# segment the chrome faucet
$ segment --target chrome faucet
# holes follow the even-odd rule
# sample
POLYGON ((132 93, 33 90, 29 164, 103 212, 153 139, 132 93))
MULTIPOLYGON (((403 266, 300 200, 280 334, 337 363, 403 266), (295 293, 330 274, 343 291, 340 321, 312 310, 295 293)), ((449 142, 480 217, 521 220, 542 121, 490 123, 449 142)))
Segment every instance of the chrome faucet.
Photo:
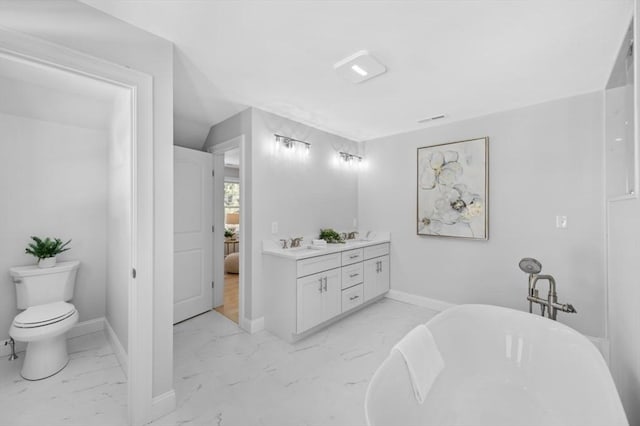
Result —
POLYGON ((519 266, 522 271, 529 274, 529 280, 527 300, 529 301, 529 312, 532 313, 533 309, 533 303, 539 304, 541 309, 541 315, 545 317, 545 310, 549 319, 556 320, 558 311, 573 313, 577 312, 571 304, 559 304, 556 289, 556 282, 552 275, 538 275, 541 271, 542 267, 541 263, 535 259, 531 258, 524 258, 519 262, 519 266), (539 291, 536 287, 539 280, 546 280, 549 284, 549 289, 547 299, 539 298, 539 291))
POLYGON ((300 247, 300 245, 303 239, 303 237, 296 237, 290 239, 290 247, 292 248, 296 248, 300 247))

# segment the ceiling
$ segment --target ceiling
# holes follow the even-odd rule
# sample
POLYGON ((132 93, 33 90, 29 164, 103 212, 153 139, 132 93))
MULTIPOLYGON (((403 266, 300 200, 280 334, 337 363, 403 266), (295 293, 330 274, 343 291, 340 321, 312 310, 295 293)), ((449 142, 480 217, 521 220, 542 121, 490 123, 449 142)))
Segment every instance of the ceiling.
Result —
POLYGON ((175 43, 174 96, 175 144, 196 148, 202 147, 209 127, 251 105, 345 137, 361 141, 602 89, 606 81, 632 13, 631 0, 535 0, 363 1, 259 1, 83 0, 86 3, 175 43), (334 63, 364 48, 389 68, 387 73, 367 82, 355 85, 342 80, 333 70, 334 63), (419 119, 444 113, 448 117, 435 123, 418 124, 419 119))

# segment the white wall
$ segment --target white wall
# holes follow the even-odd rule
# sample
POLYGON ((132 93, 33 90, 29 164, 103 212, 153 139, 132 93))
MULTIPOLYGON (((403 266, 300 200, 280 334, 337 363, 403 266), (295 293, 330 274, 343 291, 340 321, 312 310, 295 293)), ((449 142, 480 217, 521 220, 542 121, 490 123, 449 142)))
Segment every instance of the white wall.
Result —
MULTIPOLYGON (((637 271, 640 260, 640 201, 637 197, 629 199, 607 202, 607 227, 608 237, 607 254, 608 316, 608 334, 610 341, 610 367, 631 426, 640 424, 640 276, 637 271)), ((629 155, 625 152, 621 157, 610 149, 611 138, 621 137, 626 140, 629 135, 624 131, 625 123, 619 123, 620 127, 612 129, 610 120, 618 111, 607 111, 607 136, 605 153, 607 166, 606 173, 608 196, 622 195, 625 191, 625 181, 623 171, 627 170, 629 155)), ((636 51, 635 64, 635 119, 637 132, 639 119, 637 106, 640 95, 640 70, 636 51)), ((640 162, 640 153, 637 146, 639 135, 635 134, 636 148, 635 159, 640 162)), ((636 20, 634 31, 634 39, 640 38, 640 28, 636 20)), ((637 21, 640 0, 635 0, 635 15, 637 21)))
POLYGON ((320 228, 331 227, 340 230, 353 230, 353 220, 357 218, 357 172, 335 165, 338 150, 357 153, 359 147, 357 143, 258 109, 251 108, 211 128, 205 148, 225 141, 244 133, 248 151, 244 166, 249 175, 248 182, 242 189, 246 194, 247 205, 242 207, 248 214, 247 224, 242 224, 242 230, 252 243, 245 262, 248 266, 246 281, 249 285, 245 292, 245 312, 248 319, 257 319, 263 315, 262 240, 314 235, 319 233, 320 228), (278 153, 274 153, 274 133, 306 141, 312 144, 309 156, 305 161, 278 153), (272 222, 278 222, 278 234, 271 234, 272 222))
POLYGON ((154 194, 154 261, 153 361, 153 395, 157 396, 173 389, 173 333, 172 320, 173 298, 173 70, 173 44, 167 41, 81 3, 74 1, 54 1, 36 1, 3 3, 0 18, 0 25, 13 30, 31 35, 153 76, 154 194))
POLYGON ((131 183, 132 179, 131 170, 130 104, 129 92, 124 92, 115 100, 112 124, 110 128, 108 152, 108 171, 107 260, 108 268, 106 272, 107 281, 105 302, 106 308, 106 318, 112 328, 124 350, 128 350, 128 323, 129 291, 131 256, 131 183))
POLYGON ((390 229, 392 238, 391 263, 391 287, 396 290, 453 303, 488 303, 526 310, 527 276, 517 268, 522 257, 535 257, 543 263, 543 271, 556 277, 560 302, 574 304, 578 314, 559 313, 559 320, 593 336, 604 336, 605 295, 604 242, 602 133, 603 98, 601 93, 593 93, 375 140, 366 143, 367 171, 360 173, 359 190, 360 229, 390 229), (418 147, 475 138, 489 136, 490 183, 489 188, 489 241, 416 236, 416 156, 418 147), (568 215, 568 230, 555 229, 555 215, 568 215))
POLYGON ((103 317, 105 313, 106 235, 107 150, 108 134, 103 130, 82 128, 0 113, 0 197, 3 201, 0 217, 0 325, 0 339, 8 338, 9 326, 17 312, 15 289, 8 272, 10 266, 34 264, 36 259, 23 252, 32 235, 72 239, 71 250, 60 255, 59 260, 80 260, 73 302, 79 313, 79 321, 103 317))

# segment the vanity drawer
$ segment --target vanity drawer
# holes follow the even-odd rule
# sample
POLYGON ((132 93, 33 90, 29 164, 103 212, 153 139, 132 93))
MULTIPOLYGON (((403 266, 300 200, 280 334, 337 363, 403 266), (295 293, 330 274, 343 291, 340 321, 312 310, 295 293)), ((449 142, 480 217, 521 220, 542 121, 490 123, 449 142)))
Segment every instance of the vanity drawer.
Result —
POLYGON ((342 252, 342 266, 347 265, 362 261, 363 259, 363 250, 364 249, 360 248, 359 249, 355 249, 342 252))
POLYGON ((369 259, 389 254, 389 243, 385 243, 366 247, 364 249, 364 259, 369 259))
POLYGON ((301 277, 336 268, 341 267, 341 258, 340 253, 318 256, 297 261, 297 277, 301 277))
POLYGON ((363 283, 347 289, 342 290, 342 312, 345 312, 353 308, 362 304, 364 299, 363 283))
POLYGON ((342 267, 342 288, 344 289, 363 282, 363 263, 360 262, 355 264, 342 267))

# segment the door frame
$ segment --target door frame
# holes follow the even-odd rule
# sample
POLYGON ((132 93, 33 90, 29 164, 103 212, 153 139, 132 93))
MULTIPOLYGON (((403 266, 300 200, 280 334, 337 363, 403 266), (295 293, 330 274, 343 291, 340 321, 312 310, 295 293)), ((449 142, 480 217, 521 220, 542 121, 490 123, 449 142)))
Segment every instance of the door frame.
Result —
MULTIPOLYGON (((251 332, 251 322, 245 318, 245 307, 246 267, 246 255, 250 238, 247 238, 247 229, 251 227, 247 225, 246 168, 246 145, 244 133, 234 138, 212 146, 207 150, 214 155, 214 230, 221 230, 214 233, 214 283, 221 283, 224 292, 224 195, 220 188, 224 186, 224 153, 239 147, 240 153, 239 181, 240 187, 240 223, 241 229, 239 241, 239 298, 238 302, 239 310, 239 325, 243 330, 251 332)), ((214 287, 214 294, 213 307, 216 301, 214 287)))
POLYGON ((129 116, 130 122, 131 176, 131 228, 130 232, 131 254, 130 264, 131 272, 128 284, 128 351, 127 355, 128 421, 131 425, 143 425, 152 420, 152 365, 153 353, 152 342, 153 328, 154 234, 153 121, 153 80, 150 75, 26 34, 0 28, 0 55, 8 59, 44 68, 55 69, 116 86, 129 92, 130 100, 129 116))

